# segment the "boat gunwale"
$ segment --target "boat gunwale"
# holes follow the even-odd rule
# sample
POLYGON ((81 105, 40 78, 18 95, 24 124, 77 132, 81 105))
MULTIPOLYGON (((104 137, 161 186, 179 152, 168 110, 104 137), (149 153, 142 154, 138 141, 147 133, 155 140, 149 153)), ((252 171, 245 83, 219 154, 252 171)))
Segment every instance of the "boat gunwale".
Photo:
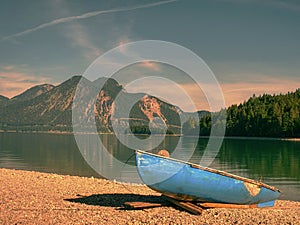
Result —
POLYGON ((135 150, 135 152, 150 155, 156 157, 173 161, 185 164, 190 166, 193 168, 209 172, 221 175, 227 177, 239 180, 250 183, 254 184, 260 187, 264 187, 273 191, 281 192, 280 191, 280 190, 273 186, 271 186, 262 182, 256 181, 252 179, 232 174, 228 172, 207 167, 206 167, 189 162, 173 158, 159 155, 141 150, 135 150))

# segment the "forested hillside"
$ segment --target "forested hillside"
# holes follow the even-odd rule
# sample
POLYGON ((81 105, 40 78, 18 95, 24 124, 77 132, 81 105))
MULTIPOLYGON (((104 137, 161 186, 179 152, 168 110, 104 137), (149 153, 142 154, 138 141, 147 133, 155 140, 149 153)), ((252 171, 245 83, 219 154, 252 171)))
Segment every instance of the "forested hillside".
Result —
MULTIPOLYGON (((258 97, 254 95, 247 101, 241 104, 231 106, 227 109, 227 113, 226 136, 238 136, 261 137, 300 137, 300 88, 295 91, 286 94, 274 95, 265 94, 258 97)), ((209 135, 211 123, 210 122, 210 114, 201 118, 200 125, 200 135, 209 135)))

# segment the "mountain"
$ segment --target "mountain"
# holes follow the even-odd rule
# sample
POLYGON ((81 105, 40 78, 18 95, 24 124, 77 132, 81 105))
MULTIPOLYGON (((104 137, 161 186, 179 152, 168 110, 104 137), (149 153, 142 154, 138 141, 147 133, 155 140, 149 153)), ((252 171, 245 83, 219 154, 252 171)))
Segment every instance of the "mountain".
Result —
POLYGON ((25 130, 48 130, 52 127, 57 128, 64 127, 71 122, 71 105, 77 83, 81 78, 78 76, 72 78, 57 86, 48 85, 46 86, 36 86, 26 91, 22 94, 10 100, 10 102, 0 109, 0 121, 5 128, 14 130, 18 128, 25 130), (38 93, 42 94, 37 95, 38 93))
POLYGON ((78 109, 82 112, 87 113, 87 117, 78 122, 84 126, 90 126, 95 121, 99 132, 113 132, 113 126, 116 128, 129 127, 134 132, 140 132, 140 126, 145 132, 149 132, 149 123, 156 117, 161 118, 167 126, 169 133, 178 133, 180 130, 180 116, 183 112, 177 107, 167 103, 155 97, 142 93, 127 93, 118 82, 110 78, 101 78, 93 82, 79 76, 75 76, 57 86, 49 85, 41 85, 31 88, 20 95, 10 100, 4 100, 10 102, 0 108, 0 130, 45 131, 72 131, 72 108, 78 109), (85 96, 96 96, 96 103, 94 108, 91 108, 92 100, 85 101, 85 96), (75 105, 73 104, 75 91, 82 84, 84 86, 76 97, 75 105), (130 109, 128 103, 132 98, 136 100, 130 109), (118 95, 118 104, 114 103, 118 95), (127 111, 129 115, 123 113, 127 111), (101 90, 97 89, 102 86, 101 90))
MULTIPOLYGON (((182 112, 179 108, 165 102, 153 96, 148 95, 144 93, 127 93, 118 82, 110 78, 101 78, 91 83, 87 84, 85 80, 85 87, 81 88, 83 94, 88 95, 97 96, 95 107, 93 112, 86 110, 92 101, 82 98, 76 101, 73 107, 79 110, 83 115, 83 112, 87 112, 87 115, 82 121, 77 121, 81 124, 76 124, 82 127, 86 126, 87 128, 93 126, 94 121, 92 117, 95 117, 97 128, 99 132, 112 132, 114 129, 118 132, 123 132, 128 133, 130 128, 132 133, 150 133, 149 122, 153 122, 154 118, 159 118, 166 124, 168 133, 180 133, 180 115, 182 112), (100 87, 102 87, 101 91, 96 90, 100 87)), ((157 126, 156 132, 161 132, 157 126)), ((155 127, 157 123, 152 123, 155 127)), ((80 90, 78 95, 81 96, 80 90)))
POLYGON ((27 90, 19 95, 16 96, 12 98, 12 100, 17 101, 23 101, 27 100, 32 99, 42 94, 47 92, 56 86, 49 84, 41 84, 43 85, 38 85, 31 88, 27 90))

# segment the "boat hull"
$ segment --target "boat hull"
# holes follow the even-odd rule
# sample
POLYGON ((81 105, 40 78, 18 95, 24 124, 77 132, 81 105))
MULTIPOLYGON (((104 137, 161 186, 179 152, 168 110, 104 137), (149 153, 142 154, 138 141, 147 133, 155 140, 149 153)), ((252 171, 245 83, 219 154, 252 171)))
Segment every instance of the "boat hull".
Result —
POLYGON ((249 179, 237 176, 221 171, 210 169, 206 169, 196 165, 164 157, 141 151, 136 151, 136 161, 139 174, 144 183, 151 188, 165 195, 179 200, 205 202, 212 202, 249 205, 253 204, 257 204, 270 206, 279 197, 280 193, 278 189, 249 179))

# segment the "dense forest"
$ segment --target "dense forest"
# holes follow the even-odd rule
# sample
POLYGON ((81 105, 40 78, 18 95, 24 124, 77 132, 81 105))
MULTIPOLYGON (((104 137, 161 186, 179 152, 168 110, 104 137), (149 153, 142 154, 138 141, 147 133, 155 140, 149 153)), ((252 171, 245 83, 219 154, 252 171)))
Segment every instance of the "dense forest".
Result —
MULTIPOLYGON (((300 89, 298 89, 294 92, 290 92, 286 94, 274 95, 265 94, 260 96, 253 95, 250 99, 238 105, 231 105, 226 111, 227 115, 226 132, 226 136, 237 136, 260 137, 300 137, 300 89)), ((200 135, 209 135, 212 124, 211 121, 211 115, 206 115, 200 118, 200 135)), ((217 123, 224 122, 222 121, 217 121, 217 123)))

